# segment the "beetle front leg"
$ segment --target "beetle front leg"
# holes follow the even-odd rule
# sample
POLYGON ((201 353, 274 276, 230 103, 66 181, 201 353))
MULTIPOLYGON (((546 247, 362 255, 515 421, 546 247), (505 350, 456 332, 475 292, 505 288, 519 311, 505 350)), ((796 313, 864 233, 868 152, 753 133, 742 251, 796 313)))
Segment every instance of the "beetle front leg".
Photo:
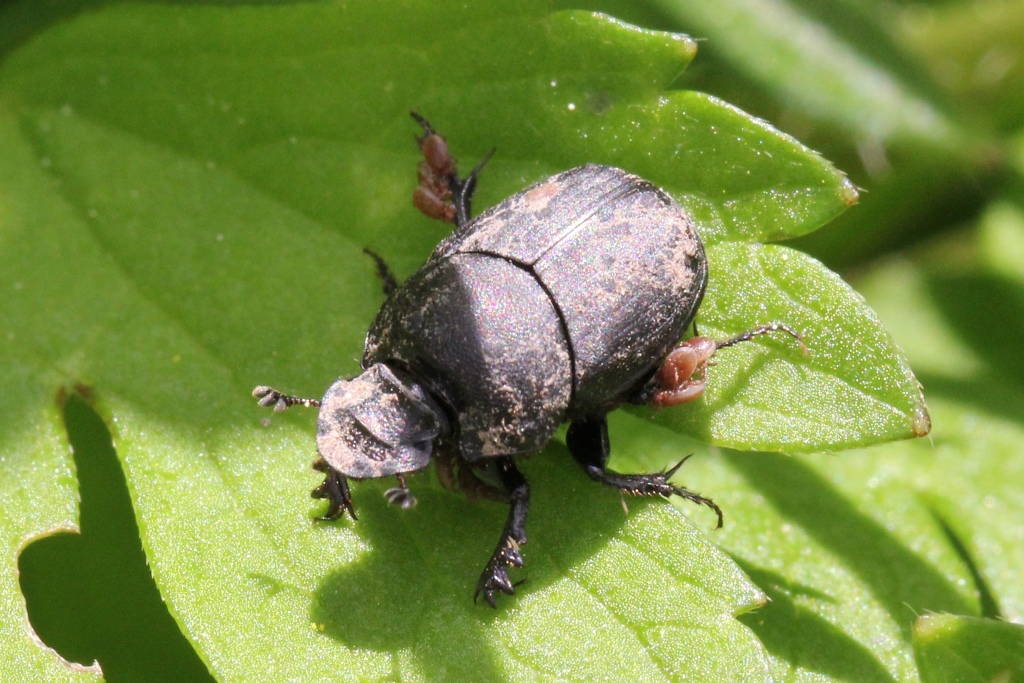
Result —
POLYGON ((523 560, 519 548, 526 543, 525 523, 529 505, 529 485, 510 457, 501 457, 495 462, 498 478, 507 493, 510 504, 509 515, 499 541, 478 582, 474 595, 474 603, 481 593, 486 601, 492 608, 496 607, 494 593, 498 590, 510 595, 515 593, 514 585, 508 577, 507 567, 523 567, 523 560))
POLYGON ((351 496, 346 477, 331 467, 322 457, 313 463, 313 469, 326 474, 324 482, 310 493, 313 499, 328 499, 329 506, 326 514, 316 518, 316 521, 333 521, 338 519, 347 511, 353 520, 357 520, 351 496))
POLYGON ((672 484, 669 480, 682 465, 686 458, 666 471, 649 474, 622 474, 605 468, 610 454, 606 416, 574 419, 567 432, 566 443, 570 453, 591 479, 632 495, 652 496, 657 495, 667 498, 676 495, 698 504, 706 505, 716 512, 718 519, 718 529, 723 525, 723 512, 713 501, 683 487, 672 484))

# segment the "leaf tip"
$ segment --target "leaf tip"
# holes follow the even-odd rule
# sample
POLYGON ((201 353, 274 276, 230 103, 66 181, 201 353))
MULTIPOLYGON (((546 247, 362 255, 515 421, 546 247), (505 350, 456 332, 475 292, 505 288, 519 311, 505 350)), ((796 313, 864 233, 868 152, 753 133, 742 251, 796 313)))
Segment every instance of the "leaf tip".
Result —
POLYGON ((912 410, 912 430, 914 438, 919 438, 928 435, 931 430, 931 422, 929 413, 922 397, 921 402, 912 410))
POLYGON ((922 615, 917 618, 913 626, 913 635, 915 639, 929 640, 938 636, 950 626, 949 620, 940 614, 927 613, 922 615))
POLYGON ((859 202, 859 192, 857 188, 849 179, 844 177, 840 189, 840 196, 844 204, 848 206, 853 206, 859 202))
POLYGON ((679 51, 682 60, 687 63, 693 60, 697 53, 698 49, 697 41, 688 35, 679 33, 672 33, 671 36, 675 45, 679 51))

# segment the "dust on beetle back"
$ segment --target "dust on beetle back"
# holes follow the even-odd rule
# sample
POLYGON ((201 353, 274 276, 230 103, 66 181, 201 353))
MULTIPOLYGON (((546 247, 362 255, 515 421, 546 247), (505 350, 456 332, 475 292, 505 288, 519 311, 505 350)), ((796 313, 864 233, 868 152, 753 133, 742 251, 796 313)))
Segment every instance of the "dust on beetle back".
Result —
POLYGON ((484 253, 497 255, 531 270, 553 300, 568 333, 574 368, 574 392, 570 414, 594 414, 604 412, 649 373, 681 338, 700 304, 707 283, 707 265, 703 247, 690 218, 669 196, 645 180, 614 167, 587 165, 555 175, 495 206, 442 242, 435 251, 432 260, 456 253, 484 253))

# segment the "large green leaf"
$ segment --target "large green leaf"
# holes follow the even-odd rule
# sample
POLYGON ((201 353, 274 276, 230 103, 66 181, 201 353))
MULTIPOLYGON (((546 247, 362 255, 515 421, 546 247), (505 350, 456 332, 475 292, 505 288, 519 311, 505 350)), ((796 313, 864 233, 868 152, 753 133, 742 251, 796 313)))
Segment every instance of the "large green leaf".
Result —
POLYGON ((671 192, 703 225, 714 272, 707 329, 732 333, 779 314, 807 327, 809 360, 774 339, 723 356, 714 372, 732 381, 745 371, 755 405, 783 389, 793 412, 825 400, 854 406, 835 429, 799 432, 784 413, 760 411, 741 437, 729 401, 715 400, 681 428, 733 446, 832 448, 909 436, 921 430, 918 386, 867 308, 818 263, 783 249, 753 247, 748 242, 805 234, 841 211, 857 196, 839 171, 793 140, 708 95, 662 91, 693 57, 694 43, 681 36, 641 31, 598 15, 546 12, 542 3, 410 2, 247 6, 116 5, 55 24, 6 56, 0 68, 0 308, 3 324, 0 375, 11 378, 0 444, 5 515, 0 623, 6 644, 0 671, 13 678, 80 677, 32 640, 17 585, 17 553, 32 538, 75 527, 76 489, 58 410, 59 397, 78 387, 112 428, 151 569, 169 608, 211 671, 221 680, 597 677, 625 680, 705 678, 766 679, 769 665, 753 631, 731 618, 764 600, 741 571, 666 505, 637 505, 623 518, 617 500, 572 470, 560 445, 525 466, 535 488, 526 583, 498 614, 473 606, 468 596, 504 515, 500 507, 469 505, 421 476, 413 483, 422 504, 410 513, 383 509, 381 483, 358 486, 359 524, 311 525, 321 507, 307 498, 317 478, 302 470, 313 451, 312 415, 286 415, 266 425, 248 393, 259 382, 315 396, 336 376, 356 370, 363 335, 382 298, 362 246, 378 249, 403 276, 415 270, 445 230, 416 215, 408 200, 417 156, 409 107, 429 115, 467 163, 498 146, 476 201, 482 207, 553 171, 590 161, 613 163, 643 174, 671 192), (769 302, 744 309, 744 281, 769 302), (748 367, 767 347, 786 360, 748 367), (864 419, 860 432, 848 423, 850 411, 864 419))
POLYGON ((914 632, 914 643, 922 680, 926 683, 983 683, 989 681, 1016 681, 1024 678, 1024 626, 992 620, 948 615, 925 615, 918 619, 914 632))
POLYGON ((729 243, 709 248, 709 260, 713 264, 707 297, 699 315, 702 333, 723 337, 753 321, 784 321, 802 332, 808 355, 788 336, 723 351, 709 377, 704 398, 687 410, 662 410, 653 416, 657 422, 691 434, 706 442, 737 448, 796 452, 860 446, 891 440, 894 435, 906 437, 927 435, 930 421, 919 386, 905 359, 861 296, 816 261, 787 247, 729 243))
POLYGON ((770 597, 768 605, 740 618, 756 632, 771 656, 775 679, 806 681, 1013 680, 1020 667, 1019 624, 1024 623, 1024 584, 1019 580, 1024 558, 1020 519, 1024 519, 1024 413, 1020 399, 1024 380, 1019 345, 1024 317, 1024 288, 1019 277, 1005 278, 1005 255, 1020 238, 1019 214, 1008 200, 981 223, 991 261, 964 262, 975 235, 962 236, 932 253, 923 266, 906 259, 892 260, 863 275, 857 283, 922 376, 935 428, 930 438, 846 452, 839 457, 754 454, 724 451, 716 458, 713 448, 659 431, 633 417, 618 417, 611 431, 621 469, 651 469, 692 451, 698 455, 684 469, 686 483, 723 505, 727 524, 714 538, 770 597), (984 678, 961 677, 963 671, 985 674, 984 678), (1012 626, 990 621, 996 618, 1017 622, 1012 626), (934 613, 974 617, 926 617, 934 613), (1010 678, 991 678, 1008 670, 1010 678))

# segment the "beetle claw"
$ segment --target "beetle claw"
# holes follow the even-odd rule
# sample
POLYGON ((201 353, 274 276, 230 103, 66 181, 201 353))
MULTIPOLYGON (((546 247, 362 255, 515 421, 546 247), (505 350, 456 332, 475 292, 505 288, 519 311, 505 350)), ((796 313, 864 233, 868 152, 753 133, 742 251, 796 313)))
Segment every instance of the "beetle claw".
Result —
POLYGON ((329 503, 328 511, 325 515, 315 518, 318 521, 334 521, 343 516, 346 511, 354 521, 358 519, 355 513, 347 481, 345 477, 327 465, 321 459, 314 463, 314 468, 319 469, 318 465, 323 463, 326 468, 327 475, 323 483, 311 492, 311 497, 315 499, 327 499, 329 503))
POLYGON ((691 458, 693 454, 691 453, 686 456, 675 465, 664 472, 663 474, 666 480, 670 479, 681 467, 687 460, 691 458))
POLYGON ((690 456, 688 456, 667 471, 648 475, 615 475, 607 472, 603 481, 633 495, 658 496, 669 498, 675 495, 700 505, 704 505, 712 509, 717 515, 717 529, 723 526, 724 516, 719 506, 712 500, 689 490, 684 487, 673 484, 668 480, 690 456))
POLYGON ((512 596, 515 592, 514 585, 508 575, 508 567, 522 567, 524 563, 520 550, 521 546, 527 542, 524 528, 529 498, 529 486, 510 457, 504 457, 495 462, 495 471, 510 500, 509 516, 505 529, 478 582, 474 596, 474 603, 481 593, 489 605, 495 607, 494 595, 496 590, 512 596))
POLYGON ((678 471, 685 462, 691 458, 693 454, 691 452, 675 465, 667 470, 661 475, 664 479, 666 485, 672 488, 671 495, 675 495, 700 505, 704 505, 712 509, 717 514, 717 523, 716 528, 722 528, 724 520, 723 514, 719 506, 712 500, 678 485, 671 484, 668 480, 678 471))
POLYGON ((495 552, 479 579, 474 595, 474 603, 482 593, 485 600, 492 608, 496 607, 494 596, 496 589, 508 595, 515 595, 515 586, 523 581, 513 583, 508 575, 508 567, 522 567, 524 563, 519 547, 519 543, 509 537, 506 544, 495 552))
POLYGON ((499 553, 499 559, 507 565, 515 567, 521 567, 525 565, 518 545, 511 537, 509 540, 509 545, 499 553))
POLYGON ((717 504, 712 500, 702 496, 683 487, 673 485, 673 494, 700 505, 704 505, 712 509, 717 514, 717 522, 716 529, 722 528, 724 520, 723 512, 717 504))
POLYGON ((508 544, 496 552, 486 566, 479 579, 474 594, 474 604, 481 594, 492 608, 496 608, 495 591, 500 591, 508 595, 515 595, 515 586, 523 581, 513 583, 508 574, 508 567, 522 567, 524 563, 517 543, 510 538, 508 544))
POLYGON ((506 567, 492 560, 485 569, 478 582, 474 595, 474 604, 481 594, 492 608, 496 608, 495 591, 500 591, 508 595, 515 595, 515 587, 508 575, 506 567))

